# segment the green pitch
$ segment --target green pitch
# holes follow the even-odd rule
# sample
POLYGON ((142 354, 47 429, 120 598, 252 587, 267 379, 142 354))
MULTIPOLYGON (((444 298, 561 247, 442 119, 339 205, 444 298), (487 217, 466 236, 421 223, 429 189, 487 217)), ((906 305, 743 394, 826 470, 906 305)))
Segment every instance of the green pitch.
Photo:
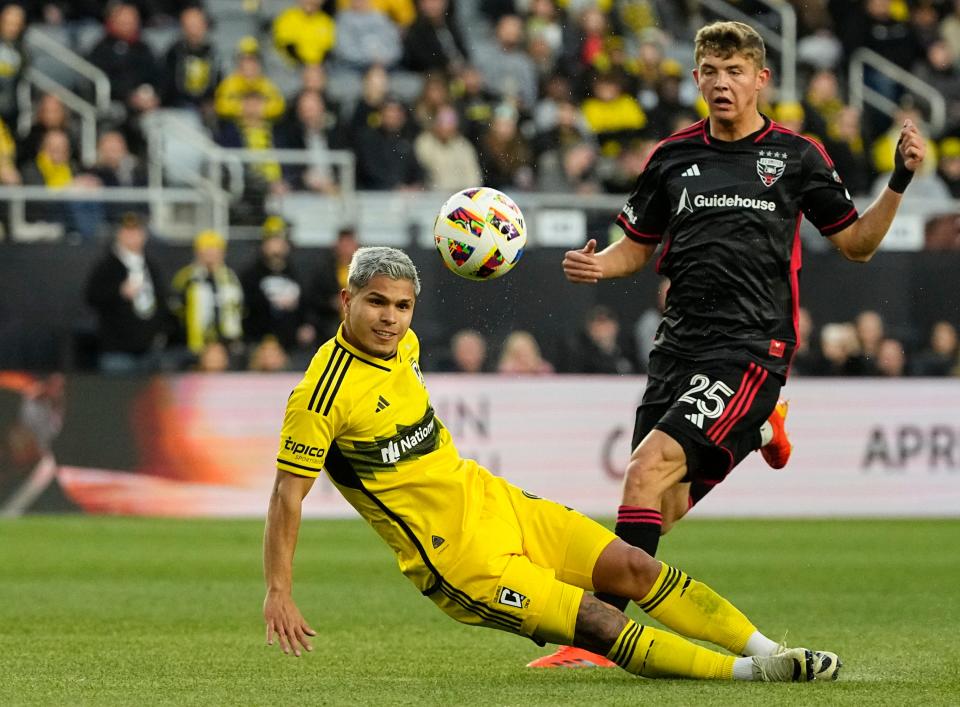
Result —
POLYGON ((840 682, 808 685, 774 685, 642 680, 617 670, 532 671, 523 664, 542 652, 530 641, 497 632, 461 626, 446 618, 398 574, 387 547, 360 521, 306 522, 297 556, 297 600, 318 634, 314 652, 296 660, 265 646, 261 619, 260 538, 262 523, 249 521, 183 521, 95 518, 35 518, 0 523, 0 701, 4 704, 226 704, 719 705, 960 704, 960 521, 814 522, 686 521, 664 542, 661 556, 722 591, 774 639, 789 630, 788 642, 835 650, 846 661, 840 682))

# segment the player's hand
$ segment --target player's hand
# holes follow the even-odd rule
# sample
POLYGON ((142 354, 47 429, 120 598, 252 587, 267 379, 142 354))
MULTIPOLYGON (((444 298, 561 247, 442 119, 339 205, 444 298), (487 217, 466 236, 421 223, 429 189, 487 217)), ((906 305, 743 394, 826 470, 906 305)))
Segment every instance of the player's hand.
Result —
POLYGON ((901 130, 897 148, 898 156, 903 162, 904 167, 911 172, 916 172, 920 167, 925 157, 926 151, 925 142, 912 120, 906 119, 901 130))
POLYGON ((596 283, 601 279, 603 274, 602 269, 597 259, 596 249, 597 243, 595 239, 590 239, 582 249, 566 251, 562 264, 564 273, 569 281, 577 283, 596 283))
POLYGON ((284 654, 301 657, 301 650, 312 651, 313 649, 308 637, 316 636, 316 632, 308 625, 289 593, 268 591, 264 602, 263 613, 266 626, 266 645, 272 645, 276 637, 284 654))

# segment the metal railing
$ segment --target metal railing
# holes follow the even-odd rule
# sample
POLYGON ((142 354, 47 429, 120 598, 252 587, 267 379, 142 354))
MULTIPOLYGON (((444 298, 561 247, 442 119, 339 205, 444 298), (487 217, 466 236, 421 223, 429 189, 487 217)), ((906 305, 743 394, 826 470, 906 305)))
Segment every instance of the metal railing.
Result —
POLYGON ((944 96, 935 88, 876 52, 867 48, 861 48, 852 53, 849 71, 850 101, 851 105, 862 111, 866 103, 892 118, 899 108, 897 103, 867 85, 865 75, 865 68, 869 67, 883 74, 909 91, 927 102, 929 109, 929 127, 932 134, 939 134, 946 124, 946 102, 944 96))
MULTIPOLYGON (((200 210, 211 207, 211 203, 205 194, 189 188, 151 187, 69 187, 61 189, 53 189, 40 185, 24 186, 0 186, 0 202, 10 203, 9 215, 10 231, 7 235, 8 240, 20 239, 29 240, 31 235, 45 224, 57 227, 51 235, 58 238, 63 225, 57 222, 29 221, 26 217, 26 203, 31 202, 47 203, 86 202, 109 204, 149 204, 150 228, 161 232, 163 207, 173 204, 193 204, 200 210)), ((189 236, 204 227, 203 223, 214 223, 213 209, 205 218, 194 219, 189 236)))
POLYGON ((780 17, 780 32, 763 25, 733 5, 723 0, 700 0, 700 5, 727 19, 742 22, 751 26, 762 36, 767 47, 777 52, 780 57, 780 73, 779 84, 781 101, 796 101, 798 96, 796 83, 797 23, 795 10, 789 3, 776 0, 758 0, 764 5, 780 17))
POLYGON ((29 26, 24 35, 24 40, 31 50, 39 50, 61 64, 67 69, 92 83, 94 91, 94 103, 98 112, 105 115, 111 111, 111 87, 109 77, 100 69, 69 48, 65 47, 36 28, 29 26))
POLYGON ((17 127, 20 134, 26 134, 32 125, 34 114, 34 106, 31 86, 40 91, 56 96, 66 108, 79 115, 81 123, 80 153, 82 162, 88 166, 96 160, 97 122, 97 113, 95 107, 75 93, 34 67, 28 67, 24 75, 24 80, 17 86, 17 98, 20 114, 17 127))

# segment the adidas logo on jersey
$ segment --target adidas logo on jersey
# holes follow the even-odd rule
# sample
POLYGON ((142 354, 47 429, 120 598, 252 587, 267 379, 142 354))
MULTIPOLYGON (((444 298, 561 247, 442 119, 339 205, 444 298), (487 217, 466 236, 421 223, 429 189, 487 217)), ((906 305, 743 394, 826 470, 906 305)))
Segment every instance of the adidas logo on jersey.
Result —
POLYGON ((704 417, 704 413, 691 413, 686 415, 683 417, 701 429, 703 428, 704 417))
POLYGON ((390 402, 388 401, 381 395, 379 397, 375 412, 377 413, 381 411, 390 405, 390 402))
POLYGON ((692 177, 701 175, 698 165, 695 163, 686 170, 681 174, 681 177, 692 177))

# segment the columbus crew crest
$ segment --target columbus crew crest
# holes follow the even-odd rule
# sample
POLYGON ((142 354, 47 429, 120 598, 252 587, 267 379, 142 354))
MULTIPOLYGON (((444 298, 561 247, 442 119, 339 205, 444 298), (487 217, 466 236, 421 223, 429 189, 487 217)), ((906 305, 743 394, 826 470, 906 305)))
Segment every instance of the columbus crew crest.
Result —
POLYGON ((766 151, 760 150, 760 156, 756 161, 758 175, 763 184, 767 187, 771 186, 783 175, 786 164, 784 160, 788 155, 784 152, 766 151))

